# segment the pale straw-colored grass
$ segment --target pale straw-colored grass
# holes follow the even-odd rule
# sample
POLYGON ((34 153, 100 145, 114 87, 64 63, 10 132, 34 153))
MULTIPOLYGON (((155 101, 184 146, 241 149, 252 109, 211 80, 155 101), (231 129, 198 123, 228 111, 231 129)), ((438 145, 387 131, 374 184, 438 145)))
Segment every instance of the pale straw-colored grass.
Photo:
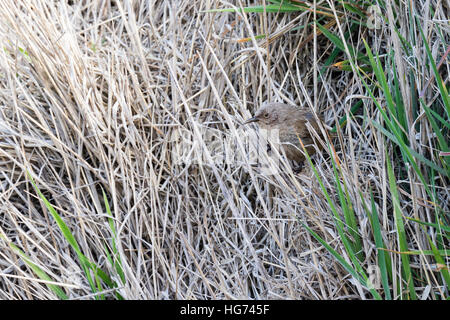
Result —
MULTIPOLYGON (((27 171, 73 233, 83 253, 118 282, 117 292, 126 299, 364 299, 372 297, 297 220, 303 221, 348 260, 337 233, 329 204, 308 164, 300 174, 295 174, 280 156, 285 169, 271 176, 248 162, 243 134, 257 127, 240 125, 266 100, 298 104, 325 115, 326 125, 332 128, 358 99, 370 100, 359 79, 352 73, 326 69, 319 83, 318 70, 334 46, 322 35, 305 42, 313 29, 308 27, 286 33, 293 26, 302 26, 314 20, 311 12, 293 14, 209 13, 205 10, 241 5, 237 2, 196 0, 150 1, 55 1, 0 1, 0 225, 0 299, 56 299, 56 295, 24 262, 10 244, 15 244, 73 299, 92 299, 95 295, 88 284, 75 254, 30 182, 27 171), (224 165, 214 160, 210 151, 203 152, 204 164, 178 163, 173 151, 177 146, 173 136, 183 128, 202 149, 211 146, 203 133, 206 129, 231 141, 235 152, 230 164, 224 165), (101 189, 109 199, 117 233, 117 251, 126 281, 122 281, 106 257, 105 246, 111 246, 111 231, 101 189), (268 46, 267 39, 236 40, 264 33, 273 35, 268 46)), ((367 265, 376 264, 377 252, 359 191, 370 205, 369 189, 373 190, 386 243, 396 242, 386 167, 386 146, 381 134, 367 119, 379 120, 380 116, 369 100, 365 122, 361 112, 344 126, 335 140, 324 138, 325 129, 317 134, 318 143, 332 143, 340 160, 343 180, 357 217, 367 265)), ((313 156, 315 166, 333 200, 337 201, 335 180, 329 152, 326 147, 324 152, 313 156)), ((401 195, 406 209, 415 211, 425 220, 431 213, 419 181, 414 177, 414 191, 401 195)), ((396 44, 364 30, 365 34, 352 40, 363 49, 361 38, 368 38, 375 52, 396 44)), ((410 240, 428 249, 425 238, 414 239, 414 225, 409 224, 410 240)), ((443 7, 436 7, 434 20, 443 19, 443 7)), ((400 272, 399 255, 391 253, 394 266, 400 272)), ((428 270, 429 285, 436 284, 436 274, 428 270)), ((431 261, 417 258, 421 271, 431 261)), ((377 33, 390 35, 389 25, 384 25, 377 33)), ((408 58, 396 57, 398 65, 407 65, 408 58)), ((115 290, 105 290, 105 297, 113 299, 115 290)), ((448 191, 441 187, 440 197, 448 197, 448 191)), ((426 59, 426 52, 418 52, 418 59, 426 59)), ((431 19, 431 13, 423 13, 423 19, 431 19)), ((339 23, 332 30, 339 34, 339 23)), ((400 88, 406 95, 411 88, 400 88)), ((425 139, 417 141, 419 150, 425 139)), ((439 57, 436 45, 432 50, 439 57)))

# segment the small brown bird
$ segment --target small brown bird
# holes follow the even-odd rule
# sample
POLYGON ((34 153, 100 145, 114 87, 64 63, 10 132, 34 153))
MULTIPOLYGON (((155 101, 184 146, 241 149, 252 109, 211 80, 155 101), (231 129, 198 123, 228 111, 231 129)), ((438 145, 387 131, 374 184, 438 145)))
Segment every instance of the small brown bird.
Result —
MULTIPOLYGON (((278 129, 280 142, 288 159, 293 160, 300 164, 305 160, 305 156, 298 138, 300 138, 307 151, 310 156, 316 153, 316 146, 320 148, 320 145, 315 145, 312 137, 306 125, 308 121, 313 129, 319 132, 319 126, 313 113, 305 109, 301 109, 295 106, 279 103, 267 103, 260 108, 253 117, 247 120, 244 124, 258 122, 261 129, 269 130, 278 129)), ((323 122, 323 118, 319 116, 319 120, 323 122)))

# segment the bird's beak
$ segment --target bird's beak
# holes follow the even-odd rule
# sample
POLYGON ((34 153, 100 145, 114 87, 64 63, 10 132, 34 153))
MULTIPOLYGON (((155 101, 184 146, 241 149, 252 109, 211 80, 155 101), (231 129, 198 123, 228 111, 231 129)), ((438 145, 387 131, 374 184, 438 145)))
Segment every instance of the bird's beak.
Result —
POLYGON ((259 118, 255 117, 253 117, 249 119, 244 122, 244 124, 248 124, 254 122, 258 122, 259 120, 259 118))

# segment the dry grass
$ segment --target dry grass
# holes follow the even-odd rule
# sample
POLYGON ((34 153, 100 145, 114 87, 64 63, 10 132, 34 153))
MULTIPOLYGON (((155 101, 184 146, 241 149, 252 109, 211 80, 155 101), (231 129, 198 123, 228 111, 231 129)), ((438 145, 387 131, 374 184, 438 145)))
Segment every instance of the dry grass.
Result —
MULTIPOLYGON (((308 38, 313 32, 312 26, 286 33, 294 25, 305 25, 313 21, 313 13, 285 14, 206 13, 201 11, 231 6, 224 1, 91 1, 17 1, 0 1, 0 228, 0 299, 53 299, 57 297, 9 245, 14 242, 73 299, 93 298, 92 291, 74 254, 30 182, 28 172, 71 230, 84 254, 101 267, 118 283, 118 291, 125 299, 364 299, 372 297, 298 221, 302 220, 348 260, 344 248, 338 237, 329 204, 309 166, 296 176, 288 165, 281 174, 269 175, 245 161, 245 146, 239 137, 253 128, 240 126, 265 100, 294 103, 324 114, 328 127, 346 115, 354 102, 363 98, 368 115, 361 114, 349 120, 332 142, 318 133, 318 143, 333 143, 357 218, 364 249, 365 266, 376 264, 377 252, 360 195, 370 204, 369 190, 373 190, 385 239, 392 250, 398 250, 386 168, 386 146, 382 135, 367 119, 379 120, 380 116, 355 74, 327 68, 319 82, 318 71, 334 46, 323 36, 308 38), (202 132, 207 128, 234 141, 237 162, 226 165, 215 163, 207 151, 204 165, 175 163, 173 134, 181 128, 187 129, 202 148, 208 145, 202 132), (108 223, 102 188, 108 196, 117 232, 117 249, 126 281, 122 282, 105 256, 105 245, 111 246, 111 228, 108 223), (239 43, 235 40, 263 33, 275 35, 268 46, 266 38, 239 43)), ((430 222, 432 207, 418 178, 409 170, 409 191, 400 192, 404 213, 430 222)), ((364 49, 361 38, 368 39, 374 52, 383 52, 397 45, 388 24, 373 32, 362 27, 355 35, 354 45, 364 49)), ((429 289, 445 292, 439 285, 429 257, 418 256, 411 262, 429 281, 416 290, 421 298, 430 298, 429 289)), ((329 193, 336 200, 336 187, 329 152, 313 156, 314 163, 329 193)), ((448 39, 448 2, 430 1, 438 4, 433 12, 419 12, 423 21, 436 21, 448 39)), ((418 151, 433 147, 425 125, 420 131, 408 133, 418 151)), ((411 222, 405 226, 412 247, 429 249, 426 239, 411 222)), ((432 52, 437 62, 442 55, 431 24, 427 24, 432 52)), ((448 212, 449 191, 444 183, 436 182, 444 212, 448 212)), ((392 251, 393 270, 400 272, 400 256, 392 251)), ((408 68, 409 57, 397 56, 397 67, 408 68)), ((410 32, 407 18, 399 18, 403 33, 410 32)), ((426 61, 426 52, 418 47, 417 59, 426 61)), ((405 96, 411 92, 408 81, 400 90, 405 96)), ((432 74, 431 70, 418 70, 427 81, 432 74)), ((342 26, 338 22, 333 29, 337 34, 342 26)), ((113 297, 113 291, 106 291, 105 297, 113 297)), ((429 100, 437 91, 429 90, 429 100)), ((448 63, 441 68, 448 74, 448 63)))

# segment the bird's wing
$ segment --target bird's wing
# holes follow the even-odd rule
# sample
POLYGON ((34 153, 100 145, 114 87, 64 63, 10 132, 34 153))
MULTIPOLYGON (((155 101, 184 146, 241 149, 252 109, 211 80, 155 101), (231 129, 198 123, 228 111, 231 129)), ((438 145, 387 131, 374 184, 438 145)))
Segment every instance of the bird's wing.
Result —
MULTIPOLYGON (((313 113, 309 112, 306 112, 305 114, 305 118, 316 131, 317 132, 319 132, 319 126, 317 121, 316 118, 313 113)), ((323 121, 323 119, 320 115, 319 117, 319 121, 323 121)))

